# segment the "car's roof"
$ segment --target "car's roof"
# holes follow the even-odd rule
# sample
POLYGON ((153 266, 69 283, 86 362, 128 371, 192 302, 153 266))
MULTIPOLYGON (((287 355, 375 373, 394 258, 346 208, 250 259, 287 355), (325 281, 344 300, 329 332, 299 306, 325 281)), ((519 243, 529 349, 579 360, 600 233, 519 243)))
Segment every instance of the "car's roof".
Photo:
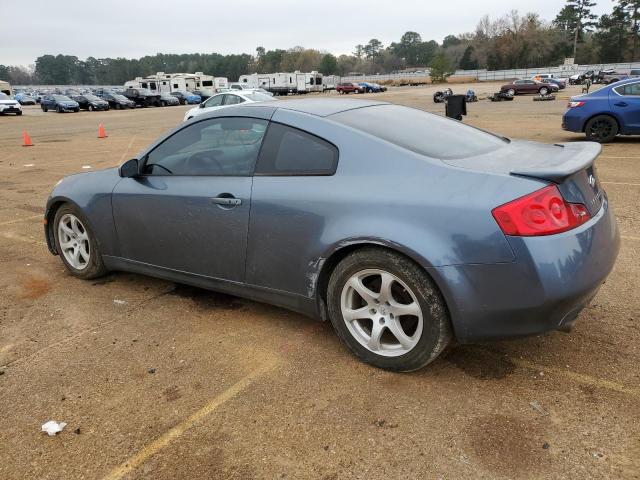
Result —
POLYGON ((389 105, 389 103, 369 100, 343 99, 322 99, 306 99, 284 100, 265 102, 253 102, 245 104, 231 105, 198 115, 197 118, 201 120, 208 118, 213 118, 250 111, 255 114, 257 108, 262 112, 261 117, 266 119, 271 118, 272 114, 277 110, 289 110, 317 116, 324 117, 350 110, 380 105, 389 105))
POLYGON ((387 104, 387 102, 383 102, 372 100, 346 99, 297 99, 295 100, 288 100, 276 102, 275 106, 279 109, 286 109, 323 117, 335 114, 341 112, 354 109, 387 104))

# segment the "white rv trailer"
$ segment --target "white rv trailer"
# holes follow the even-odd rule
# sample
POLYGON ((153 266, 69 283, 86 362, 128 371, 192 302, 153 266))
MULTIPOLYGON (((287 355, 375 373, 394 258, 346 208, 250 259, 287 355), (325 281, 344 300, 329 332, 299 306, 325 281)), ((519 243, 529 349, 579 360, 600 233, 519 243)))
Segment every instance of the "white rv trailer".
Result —
POLYGON ((324 74, 322 78, 323 91, 326 90, 333 90, 335 89, 337 84, 340 83, 340 77, 335 75, 328 75, 324 76, 324 74))
POLYGON ((177 73, 169 74, 162 72, 157 72, 156 74, 145 77, 138 77, 133 80, 125 82, 125 87, 132 88, 147 88, 152 91, 156 91, 162 93, 169 93, 178 90, 185 90, 190 91, 199 90, 212 91, 219 88, 226 88, 227 80, 225 77, 215 77, 210 75, 206 75, 202 72, 197 72, 193 74, 185 73, 177 73))
POLYGON ((11 86, 8 82, 0 80, 0 92, 4 93, 9 96, 13 96, 13 92, 11 86))
POLYGON ((294 72, 282 72, 266 74, 257 74, 243 75, 239 77, 239 83, 250 88, 262 88, 277 95, 286 95, 290 93, 297 93, 299 94, 323 90, 322 79, 322 75, 317 72, 303 73, 296 71, 294 72))

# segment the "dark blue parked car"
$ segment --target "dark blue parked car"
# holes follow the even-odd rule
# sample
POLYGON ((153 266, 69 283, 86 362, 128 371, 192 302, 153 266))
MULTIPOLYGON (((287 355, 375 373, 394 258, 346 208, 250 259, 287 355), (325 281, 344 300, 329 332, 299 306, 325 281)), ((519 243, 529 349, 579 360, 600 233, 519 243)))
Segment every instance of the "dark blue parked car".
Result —
POLYGON ((68 112, 77 112, 80 110, 80 106, 78 102, 64 95, 55 94, 53 95, 46 95, 42 98, 41 103, 41 108, 45 113, 50 109, 55 110, 59 113, 68 112))
POLYGON ((360 82, 359 85, 365 88, 365 93, 376 93, 381 92, 381 90, 380 86, 371 83, 365 82, 360 82))
POLYGON ((71 274, 88 280, 115 270, 135 272, 264 301, 330 321, 338 335, 359 358, 379 367, 399 371, 415 370, 434 360, 454 337, 461 343, 533 334, 570 327, 581 310, 591 301, 614 265, 620 242, 614 216, 593 165, 602 147, 590 141, 551 145, 502 138, 455 121, 403 106, 360 100, 305 99, 228 106, 186 121, 144 150, 139 156, 115 168, 72 175, 57 183, 45 208, 45 238, 52 253, 59 255, 71 274))
POLYGON ((589 140, 603 143, 612 142, 617 135, 640 135, 640 78, 621 80, 591 93, 571 98, 568 109, 563 118, 562 126, 564 130, 575 132, 584 132, 589 140))

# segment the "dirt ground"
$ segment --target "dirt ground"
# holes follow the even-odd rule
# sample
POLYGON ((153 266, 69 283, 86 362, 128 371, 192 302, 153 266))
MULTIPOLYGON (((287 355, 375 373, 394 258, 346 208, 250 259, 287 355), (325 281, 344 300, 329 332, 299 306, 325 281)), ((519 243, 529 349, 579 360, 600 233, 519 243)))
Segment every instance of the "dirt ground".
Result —
MULTIPOLYGON (((118 165, 180 121, 187 107, 70 114, 43 113, 36 107, 26 107, 23 117, 0 117, 0 479, 106 479, 135 478, 164 479, 353 479, 531 479, 640 478, 640 210, 640 138, 620 139, 605 148, 596 165, 622 230, 622 246, 616 267, 592 304, 580 316, 574 331, 486 345, 455 347, 428 368, 413 374, 393 374, 359 363, 339 342, 328 325, 273 307, 132 274, 115 273, 97 281, 82 281, 67 275, 59 258, 50 255, 44 243, 41 220, 44 204, 53 185, 66 174, 118 165), (50 419, 67 422, 66 430, 52 438, 40 432, 41 425, 50 419), (23 128, 31 135, 35 147, 21 148, 23 128), (103 123, 109 137, 97 139, 98 123, 103 123)), ((561 131, 560 120, 570 94, 578 94, 578 87, 571 87, 552 102, 533 102, 531 97, 517 97, 514 102, 470 104, 465 122, 509 136, 552 143, 581 140, 582 136, 561 131)), ((397 88, 374 97, 443 114, 445 108, 430 99, 436 87, 397 88)), ((481 97, 497 89, 497 84, 472 85, 481 97)), ((456 92, 465 92, 468 85, 455 85, 456 92)))

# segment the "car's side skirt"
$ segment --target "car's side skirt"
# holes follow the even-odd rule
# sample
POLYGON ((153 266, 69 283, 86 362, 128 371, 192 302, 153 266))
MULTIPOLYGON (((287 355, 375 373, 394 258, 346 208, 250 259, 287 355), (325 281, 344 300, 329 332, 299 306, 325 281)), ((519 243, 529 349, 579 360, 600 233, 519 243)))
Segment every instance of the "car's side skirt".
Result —
POLYGON ((117 271, 124 271, 141 274, 189 285, 205 289, 224 293, 280 307, 300 313, 311 318, 321 319, 315 299, 289 292, 215 278, 167 268, 114 256, 103 256, 103 260, 108 270, 117 271))

